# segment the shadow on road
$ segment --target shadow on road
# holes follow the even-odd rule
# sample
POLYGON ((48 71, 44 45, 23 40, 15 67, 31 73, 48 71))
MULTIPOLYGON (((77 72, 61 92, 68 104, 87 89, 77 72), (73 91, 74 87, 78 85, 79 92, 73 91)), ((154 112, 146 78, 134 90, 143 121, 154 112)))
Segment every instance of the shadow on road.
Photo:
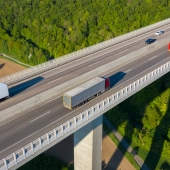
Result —
POLYGON ((115 85, 121 80, 123 79, 126 74, 127 73, 125 73, 121 71, 120 71, 115 74, 109 77, 110 79, 110 86, 111 88, 115 85))
POLYGON ((10 98, 11 97, 12 97, 18 94, 32 86, 36 84, 44 79, 44 78, 40 76, 38 77, 37 77, 28 81, 24 82, 9 89, 10 98))

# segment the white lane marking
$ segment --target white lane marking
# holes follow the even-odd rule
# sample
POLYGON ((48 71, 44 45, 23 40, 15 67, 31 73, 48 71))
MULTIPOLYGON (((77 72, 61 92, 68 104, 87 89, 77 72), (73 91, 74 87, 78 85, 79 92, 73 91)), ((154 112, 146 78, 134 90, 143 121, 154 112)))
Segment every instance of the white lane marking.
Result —
MULTIPOLYGON (((122 66, 126 66, 125 65, 130 63, 134 61, 140 59, 138 58, 142 58, 140 57, 135 59, 134 59, 122 65, 120 65, 116 68, 115 69, 111 69, 111 70, 100 75, 103 76, 104 76, 104 75, 114 71, 115 70, 122 67, 122 66)), ((38 107, 36 107, 32 109, 19 116, 17 116, 14 118, 2 124, 0 124, 0 126, 1 126, 15 119, 17 119, 17 118, 22 116, 23 115, 24 115, 29 112, 37 108, 38 107)), ((62 96, 61 94, 60 96, 58 96, 55 98, 51 100, 49 100, 49 101, 38 106, 39 107, 52 101, 62 96)), ((143 56, 148 54, 150 53, 145 53, 147 54, 141 55, 143 56)), ((157 49, 163 48, 161 47, 157 49)), ((151 53, 154 51, 150 52, 151 53)), ((163 59, 162 61, 164 61, 163 59)))
POLYGON ((132 70, 130 69, 126 71, 124 72, 126 73, 130 71, 132 70))
POLYGON ((155 59, 153 58, 159 57, 157 55, 149 59, 150 60, 155 59))
POLYGON ((50 113, 50 111, 46 113, 30 121, 31 122, 32 122, 40 118, 41 117, 45 116, 46 114, 50 113))
POLYGON ((46 104, 52 101, 57 99, 58 98, 62 96, 61 94, 60 96, 56 96, 58 97, 52 99, 47 102, 43 103, 42 104, 37 106, 37 107, 33 108, 26 112, 24 112, 24 113, 20 115, 15 117, 16 118, 10 119, 10 120, 5 122, 1 124, 0 125, 1 126, 5 125, 3 124, 7 124, 7 123, 12 121, 30 112, 31 111, 32 111, 38 108, 39 107, 41 107, 41 106, 46 104))
MULTIPOLYGON (((150 53, 143 54, 141 57, 133 59, 126 63, 122 65, 120 65, 116 68, 115 69, 111 69, 111 70, 100 75, 103 76, 104 76, 104 75, 113 71, 119 68, 121 68, 121 67, 126 65, 141 58, 144 56, 147 56, 145 55, 149 54, 153 52, 152 50, 150 53)), ((157 50, 161 48, 163 47, 161 47, 157 49, 155 50, 157 50)), ((163 59, 162 61, 164 61, 163 59)))
MULTIPOLYGON (((40 131, 45 128, 46 128, 59 120, 67 116, 68 114, 64 116, 59 119, 58 119, 44 127, 35 132, 28 136, 19 141, 5 149, 1 151, 0 152, 1 153, 15 145, 26 139, 40 131)), ((70 114, 76 110, 80 109, 78 108, 69 113, 70 114)))
MULTIPOLYGON (((115 51, 122 48, 122 47, 126 47, 127 46, 127 42, 131 41, 136 38, 137 37, 133 38, 130 40, 126 40, 126 44, 124 45, 117 44, 107 48, 108 49, 104 49, 99 51, 100 52, 95 52, 92 54, 86 56, 86 58, 92 56, 96 55, 96 57, 92 57, 89 59, 85 61, 81 61, 79 60, 83 60, 84 58, 85 57, 77 59, 75 62, 77 61, 80 61, 80 64, 79 62, 78 64, 63 70, 59 72, 53 74, 46 77, 47 76, 42 76, 45 78, 47 78, 62 72, 72 68, 81 64, 85 62, 87 62, 94 59, 101 57, 102 57, 102 56, 115 51), (116 48, 112 51, 107 50, 113 48, 113 46, 116 47, 118 46, 118 48, 116 48), (99 56, 99 55, 96 54, 100 53, 102 52, 105 52, 105 53, 99 56), (106 50, 109 52, 106 52, 104 51, 106 50)), ((134 42, 138 42, 140 40, 146 38, 142 36, 146 34, 149 32, 145 33, 141 35, 137 36, 140 37, 142 38, 140 39, 136 39, 138 40, 134 42)), ((125 51, 119 52, 121 53, 128 50, 128 49, 123 50, 125 51)), ((47 71, 46 73, 50 72, 51 71, 47 71)), ((57 67, 57 70, 59 67, 61 66, 57 67)), ((69 61, 68 66, 70 63, 69 61)), ((67 66, 67 64, 64 65, 67 66)), ((148 31, 151 32, 153 31, 148 31)), ((129 54, 132 52, 128 53, 129 54)), ((62 64, 61 67, 63 66, 62 64)))
MULTIPOLYGON (((45 77, 44 75, 44 78, 47 78, 59 73, 61 72, 56 72, 58 73, 55 73, 51 75, 45 77)), ((65 70, 64 69, 64 71, 65 71, 65 70)))
MULTIPOLYGON (((0 152, 1 153, 15 145, 26 139, 40 131, 45 128, 46 128, 52 124, 65 117, 69 115, 73 112, 80 109, 81 108, 78 108, 74 110, 68 114, 64 116, 59 119, 58 119, 44 127, 35 132, 28 136, 19 141, 5 149, 1 151, 0 152)), ((126 81, 117 86, 118 87, 125 83, 126 82, 139 75, 149 69, 162 62, 163 61, 169 59, 167 58, 163 60, 151 67, 142 72, 141 72, 137 75, 133 77, 130 79, 129 79, 126 81)), ((99 95, 98 97, 94 98, 94 100, 93 101, 100 97, 99 95)), ((108 93, 109 91, 110 93, 110 89, 108 92, 107 90, 104 94, 108 93)), ((87 104, 89 103, 87 103, 82 106, 85 106, 87 104)))
POLYGON ((100 63, 98 62, 100 61, 96 62, 92 64, 87 66, 88 67, 89 67, 97 63, 100 63))
POLYGON ((61 79, 61 77, 59 78, 54 80, 49 82, 50 83, 46 83, 48 84, 52 83, 60 79, 61 79))
MULTIPOLYGON (((126 66, 125 65, 130 63, 134 61, 139 59, 140 58, 135 58, 137 59, 134 59, 122 65, 120 65, 116 68, 115 69, 111 69, 111 70, 100 75, 103 76, 104 76, 104 75, 114 71, 115 70, 121 68, 122 66, 126 66)), ((36 109, 38 108, 36 107, 32 109, 19 116, 17 116, 14 118, 2 124, 0 124, 0 126, 1 126, 15 119, 17 119, 17 118, 22 116, 23 115, 24 115, 29 112, 35 109, 36 109)), ((39 107, 52 101, 62 96, 61 94, 60 96, 58 96, 55 98, 51 100, 49 100, 49 101, 42 104, 38 106, 39 107)), ((142 56, 149 54, 150 53, 147 53, 142 56)), ((159 47, 158 49, 160 49, 159 47)), ((162 61, 164 61, 163 59, 162 61)))
POLYGON ((126 49, 120 52, 118 53, 122 53, 128 50, 129 49, 126 49))
MULTIPOLYGON (((127 82, 135 77, 136 77, 142 73, 143 73, 148 70, 157 65, 165 60, 168 60, 166 59, 170 58, 169 56, 168 58, 166 58, 158 63, 157 63, 154 65, 150 67, 142 72, 141 72, 133 77, 129 79, 117 86, 116 87, 116 88, 127 82)), ((104 93, 106 93, 110 92, 108 91, 106 92, 104 93)))

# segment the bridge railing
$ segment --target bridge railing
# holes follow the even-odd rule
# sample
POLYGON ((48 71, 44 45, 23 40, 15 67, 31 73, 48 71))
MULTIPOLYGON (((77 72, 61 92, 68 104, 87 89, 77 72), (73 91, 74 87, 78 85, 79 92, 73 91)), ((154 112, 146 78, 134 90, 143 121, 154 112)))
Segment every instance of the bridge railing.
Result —
POLYGON ((76 116, 59 126, 47 133, 42 136, 41 136, 25 146, 5 157, 4 159, 0 160, 0 170, 6 170, 18 164, 22 161, 30 157, 30 156, 39 152, 48 145, 53 146, 57 140, 58 140, 65 135, 73 133, 80 128, 101 115, 115 106, 120 103, 124 100, 137 92, 146 86, 165 74, 170 71, 170 62, 167 62, 161 66, 135 81, 135 82, 131 83, 117 92, 113 94, 101 101, 95 104, 95 105, 76 116))
POLYGON ((157 50, 162 47, 169 42, 170 36, 165 36, 167 37, 163 39, 158 42, 158 41, 153 44, 144 47, 138 50, 128 54, 122 57, 112 61, 97 68, 72 79, 65 82, 59 85, 49 89, 43 92, 38 94, 18 103, 3 110, 0 110, 0 123, 5 121, 11 117, 20 115, 25 111, 37 106, 38 105, 55 98, 58 96, 75 87, 96 77, 96 76, 100 76, 104 75, 111 70, 116 69, 121 67, 121 66, 138 59, 144 56, 145 55, 157 50))
POLYGON ((155 29, 170 23, 170 19, 167 19, 160 22, 147 26, 131 32, 125 34, 108 40, 88 47, 71 53, 65 55, 55 59, 49 61, 30 68, 23 70, 7 76, 0 78, 0 82, 3 82, 9 85, 33 76, 34 76, 43 72, 64 64, 74 60, 78 59, 82 57, 101 50, 113 45, 117 44, 121 42, 135 37, 145 33, 149 31, 151 31, 155 29))

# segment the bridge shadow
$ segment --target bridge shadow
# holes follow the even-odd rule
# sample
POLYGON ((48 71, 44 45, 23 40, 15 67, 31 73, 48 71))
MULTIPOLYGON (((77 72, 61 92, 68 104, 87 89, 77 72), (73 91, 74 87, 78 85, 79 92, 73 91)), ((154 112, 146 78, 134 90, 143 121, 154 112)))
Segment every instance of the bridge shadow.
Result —
POLYGON ((73 165, 74 163, 74 136, 72 133, 71 135, 61 141, 52 147, 47 150, 43 153, 42 154, 56 158, 60 160, 65 163, 73 165))
POLYGON ((108 78, 110 78, 110 86, 111 88, 119 82, 119 81, 123 79, 126 74, 125 72, 120 71, 116 73, 117 74, 112 75, 108 78))
MULTIPOLYGON (((163 90, 170 88, 170 83, 166 83, 169 82, 170 74, 166 74, 165 76, 152 83, 152 84, 146 87, 117 106, 109 111, 105 114, 108 119, 112 122, 116 129, 123 129, 124 136, 123 134, 124 139, 128 142, 129 146, 133 143, 134 136, 138 136, 139 141, 143 145, 147 145, 146 141, 142 140, 145 134, 151 133, 152 129, 147 129, 145 125, 143 120, 152 113, 152 106, 149 104, 162 93, 163 90), (151 112, 146 116, 147 105, 149 105, 151 112)), ((155 130, 152 135, 153 135, 152 140, 149 151, 147 151, 145 155, 144 164, 139 169, 144 169, 146 164, 151 170, 155 170, 161 157, 165 143, 166 142, 170 143, 170 137, 168 136, 168 132, 170 128, 170 116, 169 99, 168 95, 166 104, 168 107, 164 116, 161 116, 161 112, 157 106, 155 109, 158 113, 161 117, 159 124, 154 128, 155 130)), ((137 143, 134 149, 130 154, 132 157, 139 152, 141 153, 143 150, 137 143)), ((161 167, 166 169, 170 169, 170 163, 164 162, 161 167)), ((121 150, 123 155, 128 154, 125 148, 121 150)), ((118 145, 118 149, 122 147, 121 141, 118 145)), ((104 169, 107 170, 107 165, 111 162, 108 162, 104 169)), ((117 154, 117 150, 113 155, 112 158, 117 154)), ((119 165, 117 162, 117 169, 119 165)), ((149 124, 149 119, 148 122, 149 124)))
POLYGON ((1 64, 0 65, 0 69, 2 69, 5 65, 5 63, 1 64))
MULTIPOLYGON (((163 151, 165 152, 165 147, 167 147, 163 145, 166 143, 170 143, 170 137, 168 136, 168 132, 170 128, 170 113, 169 102, 169 98, 168 100, 168 104, 167 102, 168 108, 165 114, 162 118, 159 124, 160 125, 157 125, 153 138, 149 153, 147 155, 145 159, 145 163, 148 164, 150 164, 150 166, 151 169, 156 169, 156 168, 161 157, 161 155, 163 151), (152 159, 152 163, 151 165, 150 162, 152 159), (157 152, 156 153, 156 154, 153 153, 157 152), (163 130, 162 128, 163 126, 163 130), (163 149, 164 146, 164 150, 163 149)), ((164 164, 160 165, 164 167, 164 170, 166 166, 167 169, 170 169, 170 165, 162 163, 164 164)), ((166 148, 167 152, 170 148, 166 148)))
POLYGON ((11 97, 12 97, 18 94, 27 89, 36 84, 44 79, 44 78, 40 76, 35 78, 34 78, 28 81, 24 82, 9 89, 10 98, 11 97))

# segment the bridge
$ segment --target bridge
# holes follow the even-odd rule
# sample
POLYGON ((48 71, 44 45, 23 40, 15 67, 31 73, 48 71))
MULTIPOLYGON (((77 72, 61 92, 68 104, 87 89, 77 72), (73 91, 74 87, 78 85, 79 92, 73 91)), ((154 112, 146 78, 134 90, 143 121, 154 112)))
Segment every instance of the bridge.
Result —
POLYGON ((169 26, 170 20, 168 19, 163 21, 127 34, 67 55, 60 59, 54 60, 6 77, 2 78, 1 81, 7 83, 10 88, 10 98, 0 104, 0 131, 1 135, 0 142, 0 170, 11 169, 16 169, 65 138, 74 132, 74 163, 75 169, 90 169, 97 170, 101 169, 101 153, 102 131, 102 115, 109 110, 140 90, 170 71, 170 55, 167 49, 167 45, 170 39, 168 35, 170 31, 169 26), (110 77, 112 88, 108 91, 90 101, 82 106, 70 111, 69 109, 63 107, 62 100, 62 93, 76 86, 97 76, 103 75, 110 77), (165 30, 164 34, 156 37, 157 41, 149 45, 144 44, 145 40, 151 36, 154 37, 154 33, 159 29, 165 30))

